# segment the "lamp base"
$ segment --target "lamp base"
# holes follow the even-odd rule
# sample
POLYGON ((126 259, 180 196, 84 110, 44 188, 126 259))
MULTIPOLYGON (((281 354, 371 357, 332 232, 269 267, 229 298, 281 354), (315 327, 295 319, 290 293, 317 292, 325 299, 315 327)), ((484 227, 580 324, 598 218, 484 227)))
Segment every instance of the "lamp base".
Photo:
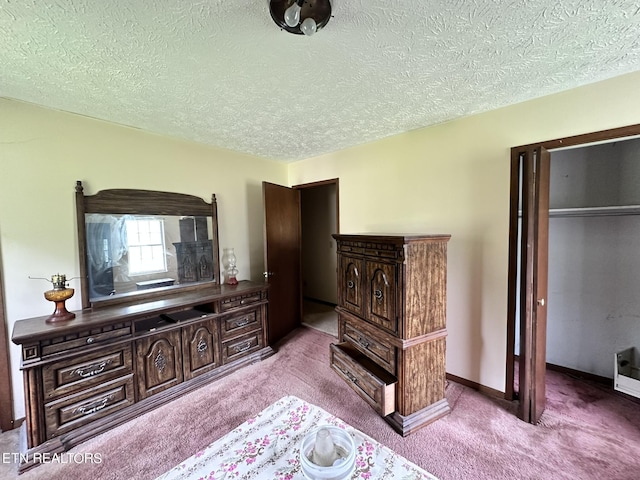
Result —
POLYGON ((68 288, 62 289, 55 289, 44 292, 44 295, 46 299, 55 303, 55 309, 53 314, 46 319, 46 323, 55 323, 67 321, 74 319, 76 317, 75 313, 69 312, 66 308, 65 304, 66 300, 72 297, 74 293, 74 289, 68 288))
POLYGON ((76 316, 76 314, 67 310, 65 306, 65 301, 63 300, 55 303, 55 312, 46 319, 46 323, 54 323, 68 321, 74 319, 76 316))

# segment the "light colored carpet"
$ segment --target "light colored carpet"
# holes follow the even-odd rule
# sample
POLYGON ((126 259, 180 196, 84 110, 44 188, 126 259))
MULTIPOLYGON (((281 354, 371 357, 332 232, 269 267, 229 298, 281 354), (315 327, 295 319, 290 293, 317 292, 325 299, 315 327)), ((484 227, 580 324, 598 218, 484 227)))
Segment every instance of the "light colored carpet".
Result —
POLYGON ((338 317, 335 311, 335 306, 315 301, 306 298, 303 303, 303 317, 302 324, 331 335, 337 338, 338 334, 338 317))

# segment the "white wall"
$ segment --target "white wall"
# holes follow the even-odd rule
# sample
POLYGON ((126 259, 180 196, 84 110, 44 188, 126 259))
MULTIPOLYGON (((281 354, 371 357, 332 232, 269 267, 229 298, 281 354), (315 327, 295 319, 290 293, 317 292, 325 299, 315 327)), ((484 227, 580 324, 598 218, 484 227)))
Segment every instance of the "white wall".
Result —
POLYGON ((501 391, 505 387, 510 147, 640 123, 640 72, 592 85, 448 123, 395 136, 379 141, 292 164, 289 171, 289 184, 300 184, 332 178, 340 178, 340 233, 367 232, 419 232, 452 234, 448 253, 447 372, 501 391))
MULTIPOLYGON (((129 128, 0 98, 0 246, 2 257, 8 331, 12 331, 14 322, 19 319, 52 313, 53 305, 42 297, 51 284, 41 280, 29 280, 27 276, 48 277, 55 273, 63 273, 70 277, 79 275, 74 196, 75 180, 83 180, 86 195, 108 188, 134 188, 189 193, 210 201, 212 192, 216 194, 218 204, 220 248, 235 247, 240 279, 262 280, 263 248, 262 181, 287 184, 287 165, 148 133, 129 128)), ((24 416, 22 376, 19 367, 20 352, 18 346, 12 345, 11 354, 15 419, 24 416)), ((79 292, 66 304, 70 310, 80 309, 80 296, 79 292)))
MULTIPOLYGON (((613 378, 614 353, 632 346, 640 346, 640 297, 637 290, 640 277, 640 215, 599 217, 551 217, 549 224, 549 284, 547 328, 547 362, 606 377, 613 378)), ((583 148, 553 152, 551 158, 550 208, 625 205, 640 205, 640 140, 631 140, 583 148)))
POLYGON ((337 257, 334 240, 331 235, 337 232, 336 203, 336 188, 335 184, 301 189, 302 231, 302 260, 303 296, 314 299, 335 304, 337 303, 337 257))

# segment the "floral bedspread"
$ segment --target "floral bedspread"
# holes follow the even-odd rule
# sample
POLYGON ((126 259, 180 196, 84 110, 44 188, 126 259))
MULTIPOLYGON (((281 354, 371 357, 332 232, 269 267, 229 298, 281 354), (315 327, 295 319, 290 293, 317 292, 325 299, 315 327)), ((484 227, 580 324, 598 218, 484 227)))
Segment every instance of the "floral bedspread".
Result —
POLYGON ((346 430, 353 436, 356 447, 356 464, 352 479, 393 479, 414 480, 421 479, 438 480, 434 476, 319 407, 309 404, 294 396, 287 396, 279 400, 249 420, 161 476, 156 480, 176 480, 180 479, 199 480, 255 479, 297 480, 306 478, 302 472, 298 456, 301 442, 307 432, 320 425, 333 425, 346 430))

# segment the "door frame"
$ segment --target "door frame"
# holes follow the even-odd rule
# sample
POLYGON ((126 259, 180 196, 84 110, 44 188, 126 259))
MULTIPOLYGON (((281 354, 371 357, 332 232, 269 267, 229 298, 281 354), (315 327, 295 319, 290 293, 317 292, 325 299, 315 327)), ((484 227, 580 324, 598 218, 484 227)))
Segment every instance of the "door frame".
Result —
POLYGON ((6 320, 4 294, 3 272, 1 252, 0 253, 0 430, 4 432, 15 428, 15 422, 13 410, 13 400, 11 376, 11 364, 9 346, 8 330, 6 320))
MULTIPOLYGON (((534 328, 529 330, 517 316, 517 288, 520 278, 518 252, 518 202, 520 195, 525 196, 527 185, 521 185, 519 171, 519 158, 521 153, 541 148, 551 151, 562 148, 584 146, 640 136, 640 124, 633 125, 551 140, 511 148, 510 199, 509 229, 508 292, 507 317, 507 333, 505 398, 509 400, 519 400, 514 384, 515 378, 515 342, 516 322, 520 320, 521 335, 524 331, 526 344, 546 341, 546 325, 543 331, 538 331, 534 328)), ((544 382, 544 371, 537 370, 537 378, 533 376, 531 366, 527 364, 523 356, 518 356, 518 363, 522 378, 527 378, 529 384, 523 387, 530 389, 534 386, 535 382, 544 382)), ((537 272, 534 267, 533 275, 537 276, 537 272)))
MULTIPOLYGON (((335 206, 336 210, 335 214, 336 222, 336 233, 340 234, 340 218, 339 213, 340 209, 339 194, 339 178, 329 179, 320 181, 303 184, 295 185, 291 188, 298 190, 305 190, 320 187, 331 185, 335 185, 336 199, 335 206)), ((301 298, 301 310, 303 305, 302 296, 303 288, 302 261, 301 263, 300 286, 301 298)), ((302 199, 300 205, 300 213, 301 225, 302 223, 302 199)), ((301 257, 302 255, 302 233, 300 239, 300 245, 301 257)), ((301 311, 301 319, 304 313, 305 312, 301 311)))
POLYGON ((331 179, 309 183, 296 185, 292 187, 293 189, 302 190, 319 187, 335 184, 336 190, 336 233, 340 233, 339 229, 340 227, 340 218, 339 214, 340 210, 339 205, 339 177, 331 179))

